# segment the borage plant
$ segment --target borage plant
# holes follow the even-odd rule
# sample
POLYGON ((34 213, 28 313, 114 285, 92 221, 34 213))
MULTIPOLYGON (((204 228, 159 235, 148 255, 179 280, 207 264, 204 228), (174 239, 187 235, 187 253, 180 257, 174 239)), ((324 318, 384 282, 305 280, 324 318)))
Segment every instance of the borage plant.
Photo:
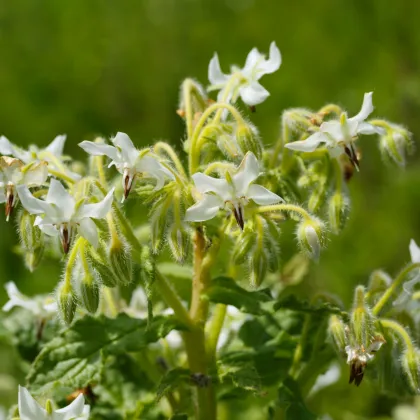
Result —
POLYGON ((351 118, 336 104, 327 105, 316 111, 300 108, 283 111, 280 137, 270 149, 263 143, 255 126, 236 107, 239 99, 253 110, 270 95, 259 82, 261 76, 278 71, 282 59, 276 44, 272 42, 268 59, 255 48, 249 53, 243 68, 232 66, 230 74, 223 74, 216 54, 209 63, 209 91, 218 90, 217 103, 207 97, 206 90, 192 78, 182 82, 178 114, 185 121, 186 133, 181 157, 166 141, 138 150, 127 134, 118 133, 108 142, 101 138, 79 144, 90 156, 86 166, 63 156, 64 136, 57 137, 47 148, 23 150, 2 137, 0 141, 0 198, 5 205, 7 219, 14 213, 23 257, 27 268, 33 272, 45 257, 65 261, 62 279, 57 281, 55 296, 24 297, 12 282, 5 285, 10 299, 5 305, 5 325, 10 341, 18 347, 23 361, 22 368, 27 373, 26 388, 20 387, 18 404, 9 415, 22 419, 129 419, 194 418, 202 420, 221 418, 270 418, 307 419, 316 418, 304 405, 317 393, 317 378, 337 364, 332 342, 350 366, 350 381, 359 386, 365 373, 386 387, 419 393, 419 352, 415 345, 417 294, 414 287, 420 275, 420 250, 411 243, 412 262, 393 280, 381 270, 373 273, 367 288, 358 285, 352 309, 347 313, 336 297, 324 293, 304 302, 291 295, 287 286, 299 282, 308 270, 310 259, 318 260, 329 233, 340 234, 350 211, 347 183, 355 170, 362 169, 357 144, 359 136, 376 135, 384 157, 402 167, 412 147, 411 135, 404 127, 379 119, 368 120, 373 111, 372 93, 365 93, 360 112, 351 118), (280 264, 281 226, 294 223, 298 248, 291 260, 280 264), (123 209, 132 200, 139 217, 130 221, 123 209), (405 386, 395 383, 398 377, 405 386))

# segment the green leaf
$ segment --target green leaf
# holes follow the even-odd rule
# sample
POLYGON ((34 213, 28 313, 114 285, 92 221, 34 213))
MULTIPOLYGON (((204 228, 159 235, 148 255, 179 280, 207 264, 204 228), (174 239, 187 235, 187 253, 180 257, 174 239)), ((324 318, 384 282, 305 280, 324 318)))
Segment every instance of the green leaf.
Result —
POLYGON ((279 388, 278 391, 278 401, 279 405, 285 409, 285 420, 294 420, 298 419, 303 420, 316 420, 317 416, 311 413, 306 407, 302 398, 298 384, 291 377, 287 377, 279 388))
POLYGON ((178 264, 170 262, 162 262, 157 265, 159 270, 164 276, 173 277, 186 280, 192 280, 193 271, 192 267, 187 265, 182 266, 178 264))
POLYGON ((337 314, 343 317, 343 318, 347 318, 347 314, 338 306, 331 303, 325 301, 312 304, 305 300, 300 300, 294 295, 289 295, 279 299, 274 305, 274 311, 285 309, 295 310, 294 311, 307 313, 326 316, 326 315, 337 314))
POLYGON ((232 382, 235 387, 243 389, 249 391, 257 392, 261 390, 261 380, 257 371, 254 365, 249 362, 233 361, 230 363, 220 361, 217 367, 219 380, 222 382, 229 380, 232 382))
POLYGON ((251 314, 260 315, 265 312, 261 306, 262 303, 270 301, 271 297, 269 293, 266 289, 259 291, 248 291, 238 285, 233 279, 226 277, 219 277, 212 280, 210 287, 206 291, 204 297, 215 303, 221 303, 234 306, 240 310, 251 314))
POLYGON ((190 377, 191 379, 191 374, 190 370, 183 368, 176 368, 169 370, 161 380, 159 384, 158 388, 156 392, 156 400, 158 401, 169 392, 184 383, 191 382, 190 377))
POLYGON ((109 355, 116 355, 139 351, 150 343, 155 342, 166 335, 173 329, 179 329, 183 327, 172 317, 155 317, 148 328, 147 320, 131 318, 125 314, 120 314, 117 318, 111 319, 104 316, 96 317, 87 316, 75 322, 72 326, 46 345, 34 362, 27 378, 30 386, 38 393, 44 392, 56 384, 78 388, 84 387, 90 383, 99 379, 101 367, 105 358, 109 355))

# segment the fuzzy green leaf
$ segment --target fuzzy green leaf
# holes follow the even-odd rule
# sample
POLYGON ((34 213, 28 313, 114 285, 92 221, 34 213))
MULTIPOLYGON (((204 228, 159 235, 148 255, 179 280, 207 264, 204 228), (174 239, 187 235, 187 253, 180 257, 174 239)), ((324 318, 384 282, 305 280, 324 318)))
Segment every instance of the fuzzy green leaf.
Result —
POLYGON ((206 291, 204 297, 215 303, 221 303, 234 306, 244 312, 259 315, 263 314, 264 311, 260 304, 271 300, 271 296, 267 290, 255 291, 249 291, 241 287, 232 279, 228 277, 218 277, 213 279, 210 286, 206 291))
POLYGON ((164 377, 160 381, 158 388, 156 392, 156 397, 157 401, 158 401, 169 392, 174 389, 178 387, 180 384, 185 383, 190 381, 191 373, 188 369, 180 368, 174 368, 166 373, 164 377))
POLYGON ((63 386, 70 386, 76 388, 84 387, 91 382, 99 379, 101 366, 107 355, 115 355, 138 351, 165 336, 173 329, 182 327, 173 317, 156 317, 148 327, 147 320, 131 318, 125 314, 120 314, 117 318, 111 319, 104 316, 96 317, 86 316, 76 322, 67 330, 47 344, 38 356, 32 366, 27 379, 31 387, 38 393, 44 392, 57 383, 63 386))
POLYGON ((294 295, 290 295, 279 299, 274 305, 274 311, 285 309, 317 315, 326 315, 337 314, 343 317, 347 316, 345 312, 338 306, 328 302, 320 302, 312 304, 305 300, 300 300, 294 295))

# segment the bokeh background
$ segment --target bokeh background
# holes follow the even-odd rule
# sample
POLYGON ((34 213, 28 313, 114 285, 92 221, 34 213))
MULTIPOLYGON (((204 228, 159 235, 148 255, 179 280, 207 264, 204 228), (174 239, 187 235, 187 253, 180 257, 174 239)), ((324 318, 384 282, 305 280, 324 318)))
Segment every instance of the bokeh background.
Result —
MULTIPOLYGON (((56 1, 2 0, 0 6, 0 132, 19 145, 46 145, 58 134, 66 133, 68 137, 65 152, 79 159, 85 158, 76 143, 100 135, 109 136, 123 130, 141 147, 160 139, 170 140, 180 151, 184 125, 176 113, 179 86, 184 77, 195 77, 206 85, 208 61, 217 50, 224 70, 232 63, 242 64, 248 51, 255 46, 267 52, 270 41, 275 40, 283 55, 283 64, 277 73, 264 77, 263 84, 272 94, 251 117, 268 145, 278 137, 280 116, 284 108, 302 106, 316 109, 329 102, 338 102, 353 114, 359 110, 364 92, 373 90, 377 116, 401 123, 410 128, 417 143, 420 136, 420 34, 419 26, 420 6, 417 0, 383 1, 349 0, 308 0, 292 1, 270 0, 68 0, 56 1)), ((408 244, 411 237, 420 242, 420 153, 411 158, 405 170, 383 165, 375 139, 366 137, 363 141, 362 170, 351 180, 352 212, 348 225, 341 236, 331 238, 327 249, 305 282, 309 290, 322 289, 335 293, 348 305, 355 285, 366 283, 371 270, 382 267, 393 274, 409 259, 408 244)), ((6 301, 2 284, 13 279, 26 294, 51 292, 60 275, 61 266, 52 260, 30 275, 12 249, 18 240, 12 223, 0 218, 0 306, 6 301)), ((379 394, 373 393, 365 383, 364 390, 339 386, 330 402, 363 418, 380 414, 379 394)), ((13 354, 4 346, 0 351, 0 379, 10 384, 9 374, 13 372, 13 354)), ((0 404, 12 403, 10 395, 0 389, 0 404)))

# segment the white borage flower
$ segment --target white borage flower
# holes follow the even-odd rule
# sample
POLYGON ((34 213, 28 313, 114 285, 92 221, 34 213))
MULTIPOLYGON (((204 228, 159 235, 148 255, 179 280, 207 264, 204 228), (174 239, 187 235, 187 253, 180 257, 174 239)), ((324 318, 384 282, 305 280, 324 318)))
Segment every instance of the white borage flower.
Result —
POLYGON ((104 219, 111 209, 114 189, 109 192, 101 202, 91 204, 87 204, 84 199, 78 201, 70 194, 67 191, 59 181, 52 179, 50 185, 45 201, 39 199, 34 197, 26 186, 22 185, 17 187, 18 194, 24 208, 31 214, 42 215, 36 218, 35 223, 46 234, 52 236, 56 236, 60 235, 64 253, 68 252, 73 233, 76 229, 79 234, 89 241, 96 249, 98 245, 98 230, 96 224, 92 219, 104 219))
POLYGON ((327 147, 332 157, 337 157, 345 153, 350 159, 353 165, 358 169, 358 158, 353 145, 354 140, 360 134, 384 134, 384 129, 372 125, 365 121, 374 109, 372 101, 373 92, 365 93, 362 107, 359 113, 353 117, 348 118, 344 112, 338 120, 334 120, 323 122, 320 127, 319 130, 304 140, 287 143, 286 147, 292 150, 304 152, 312 152, 323 143, 327 147))
POLYGON ((32 298, 27 297, 20 292, 14 282, 6 282, 5 287, 9 300, 2 308, 3 311, 8 312, 14 307, 21 307, 31 312, 34 316, 42 318, 48 318, 54 315, 57 311, 57 304, 52 296, 39 296, 32 298))
POLYGON ((76 418, 80 418, 83 414, 85 409, 84 398, 83 394, 79 394, 77 398, 72 403, 65 407, 54 411, 50 400, 47 400, 46 409, 42 408, 29 392, 26 388, 19 386, 18 402, 19 414, 20 420, 71 420, 76 418))
POLYGON ((161 189, 164 184, 166 179, 174 180, 175 178, 172 172, 167 168, 155 157, 150 155, 148 150, 139 151, 126 133, 118 132, 116 136, 110 140, 115 146, 87 141, 82 142, 78 145, 88 153, 94 156, 98 156, 105 155, 112 159, 109 167, 115 165, 116 169, 123 175, 122 182, 124 190, 124 196, 122 201, 127 198, 130 191, 133 187, 137 177, 150 177, 156 179, 156 190, 161 189))
POLYGON ((7 156, 0 156, 0 203, 6 203, 5 212, 7 221, 8 220, 14 206, 15 206, 17 197, 15 192, 17 185, 25 185, 28 187, 38 186, 44 183, 47 179, 48 175, 47 162, 32 163, 25 166, 21 160, 7 156))
POLYGON ((269 92, 258 82, 263 75, 272 73, 278 70, 281 64, 281 54, 274 41, 270 45, 269 59, 267 61, 264 55, 259 52, 257 48, 253 48, 247 57, 245 65, 242 69, 235 66, 231 66, 231 74, 225 75, 221 70, 217 53, 215 53, 209 64, 208 77, 211 84, 208 90, 220 90, 218 97, 218 101, 235 102, 240 96, 244 103, 252 107, 261 103, 269 96, 269 92))
POLYGON ((209 176, 202 173, 196 173, 192 176, 197 191, 201 193, 201 197, 197 203, 186 210, 185 221, 196 222, 200 222, 209 220, 215 217, 220 209, 229 209, 233 214, 240 228, 243 229, 244 225, 244 207, 252 200, 259 205, 269 205, 284 201, 282 198, 262 186, 253 183, 258 177, 260 173, 259 165, 258 161, 253 153, 248 152, 242 161, 235 174, 226 173, 225 179, 215 178, 209 176))
POLYGON ((409 248, 411 259, 413 264, 418 263, 420 263, 420 248, 412 238, 410 242, 409 248))
POLYGON ((0 138, 0 154, 12 156, 20 160, 26 164, 43 161, 48 162, 49 168, 58 171, 65 173, 66 175, 75 180, 80 180, 80 175, 69 170, 63 163, 65 159, 63 152, 64 146, 66 139, 66 135, 58 135, 46 148, 39 148, 33 144, 29 146, 28 150, 25 150, 11 143, 6 137, 2 136, 0 138))

